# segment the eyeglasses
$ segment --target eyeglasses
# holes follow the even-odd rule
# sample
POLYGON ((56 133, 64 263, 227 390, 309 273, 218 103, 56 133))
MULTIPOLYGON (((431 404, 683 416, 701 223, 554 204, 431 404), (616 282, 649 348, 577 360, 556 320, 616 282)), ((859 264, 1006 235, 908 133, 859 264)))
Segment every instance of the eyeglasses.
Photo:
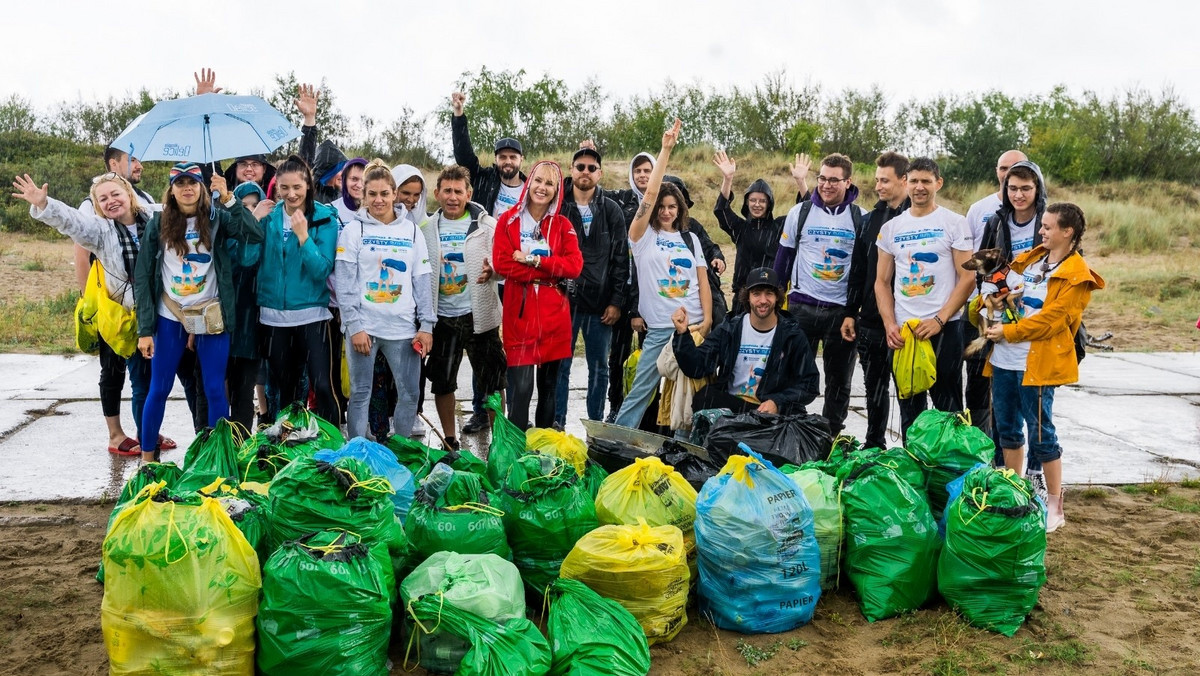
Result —
POLYGON ((573 166, 576 171, 583 172, 594 173, 600 169, 599 165, 591 164, 578 163, 573 166))
POLYGON ((1009 185, 1006 190, 1010 193, 1016 193, 1028 195, 1034 192, 1036 188, 1035 186, 1019 186, 1009 185))
POLYGON ((826 184, 830 185, 835 186, 844 181, 849 181, 848 178, 827 177, 827 176, 818 175, 817 180, 817 184, 826 184))

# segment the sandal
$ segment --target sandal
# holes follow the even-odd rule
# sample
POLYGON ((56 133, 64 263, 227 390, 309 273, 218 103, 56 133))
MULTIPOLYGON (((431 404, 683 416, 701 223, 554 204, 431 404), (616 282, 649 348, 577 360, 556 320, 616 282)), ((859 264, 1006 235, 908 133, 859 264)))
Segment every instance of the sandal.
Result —
POLYGON ((160 434, 158 437, 160 450, 171 450, 179 448, 175 441, 160 434))
POLYGON ((140 455, 142 451, 139 443, 137 439, 128 436, 122 443, 115 447, 108 447, 108 452, 116 455, 125 456, 129 456, 140 455))

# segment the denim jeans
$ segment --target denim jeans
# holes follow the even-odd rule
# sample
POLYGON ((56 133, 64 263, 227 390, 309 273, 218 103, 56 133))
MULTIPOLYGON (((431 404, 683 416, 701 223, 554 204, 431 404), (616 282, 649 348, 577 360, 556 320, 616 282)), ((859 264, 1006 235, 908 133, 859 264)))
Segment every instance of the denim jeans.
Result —
POLYGON ((661 378, 657 366, 658 357, 675 332, 673 327, 652 328, 647 331, 641 350, 636 372, 630 391, 624 400, 615 420, 616 424, 632 428, 637 428, 650 401, 657 389, 661 378))
MULTIPOLYGON (((573 312, 571 345, 574 346, 580 333, 583 332, 586 363, 588 367, 588 382, 586 399, 588 419, 593 420, 602 420, 604 416, 604 408, 609 380, 608 360, 612 327, 601 323, 601 315, 579 312, 573 312)), ((555 421, 565 426, 567 411, 570 373, 572 357, 563 360, 560 367, 557 386, 555 421)))
MULTIPOLYGON (((1025 433, 1028 428, 1028 455, 1042 464, 1061 458, 1061 449, 1058 444, 1052 413, 1055 386, 1022 386, 1024 372, 993 367, 992 384, 993 417, 1002 448, 1016 449, 1025 446, 1025 433)), ((1025 468, 1010 468, 1019 471, 1025 468)))
POLYGON ((369 431, 368 412, 375 369, 376 354, 382 352, 387 361, 393 375, 397 391, 397 398, 392 420, 393 432, 407 436, 412 430, 416 416, 421 364, 420 355, 413 349, 411 340, 391 340, 371 337, 370 353, 365 355, 355 351, 349 338, 344 341, 351 392, 348 405, 347 424, 349 438, 366 437, 369 431))

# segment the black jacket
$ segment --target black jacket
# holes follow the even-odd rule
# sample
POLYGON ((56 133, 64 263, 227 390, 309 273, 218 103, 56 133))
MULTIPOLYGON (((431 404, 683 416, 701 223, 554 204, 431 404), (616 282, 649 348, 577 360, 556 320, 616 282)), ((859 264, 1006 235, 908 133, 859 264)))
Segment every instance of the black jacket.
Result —
POLYGON ((620 207, 597 188, 589 204, 593 218, 589 231, 585 234, 581 213, 576 202, 569 177, 564 183, 564 199, 560 213, 568 218, 574 226, 583 258, 583 268, 579 277, 570 284, 572 309, 589 314, 602 314, 609 304, 625 311, 629 264, 629 252, 627 228, 620 207))
POLYGON ((851 267, 848 279, 848 293, 844 316, 857 318, 859 325, 882 329, 883 323, 878 311, 874 287, 877 275, 878 248, 877 242, 880 231, 884 224, 907 210, 912 202, 907 197, 898 209, 891 209, 886 202, 881 199, 864 219, 862 230, 856 237, 851 260, 851 267))
POLYGON ((772 267, 783 229, 785 217, 774 218, 773 214, 774 198, 771 188, 763 179, 757 179, 745 191, 740 218, 733 210, 731 202, 723 193, 719 193, 713 210, 720 228, 728 234, 736 247, 737 254, 732 283, 732 291, 735 302, 747 276, 753 268, 772 267), (751 218, 748 205, 748 197, 753 192, 766 194, 768 202, 767 210, 763 218, 751 218))
MULTIPOLYGON (((483 205, 493 217, 499 218, 500 214, 491 214, 500 191, 501 179, 499 170, 494 164, 487 168, 482 167, 472 145, 469 133, 466 114, 459 116, 452 116, 451 120, 453 152, 456 163, 468 170, 471 176, 472 194, 471 201, 483 205)), ((527 177, 524 173, 519 173, 520 182, 524 183, 527 177)))
MULTIPOLYGON (((812 352, 803 331, 795 320, 785 312, 781 312, 763 377, 755 394, 760 401, 773 400, 782 415, 805 413, 805 407, 815 399, 819 392, 819 375, 812 352)), ((734 316, 712 331, 700 347, 695 345, 690 333, 673 335, 673 347, 680 370, 689 377, 698 378, 715 375, 714 386, 729 390, 740 345, 744 313, 734 316)))
POLYGON ((323 204, 331 204, 341 196, 340 189, 320 183, 321 177, 340 165, 344 165, 348 158, 332 141, 327 139, 318 146, 312 161, 312 167, 313 181, 316 186, 314 200, 323 204))

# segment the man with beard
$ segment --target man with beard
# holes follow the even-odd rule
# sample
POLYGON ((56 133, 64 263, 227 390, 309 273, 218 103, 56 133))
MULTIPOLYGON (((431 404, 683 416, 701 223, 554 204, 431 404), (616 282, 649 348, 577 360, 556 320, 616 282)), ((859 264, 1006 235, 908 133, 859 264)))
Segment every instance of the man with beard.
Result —
POLYGON ((497 140, 494 147, 495 161, 491 167, 482 167, 473 147, 464 110, 465 94, 456 91, 451 97, 452 111, 452 142, 455 162, 470 172, 474 201, 484 206, 495 218, 517 204, 526 177, 521 171, 523 152, 521 144, 515 139, 507 137, 497 140))
MULTIPOLYGON (((626 225, 622 211, 616 202, 605 196, 598 186, 602 173, 602 155, 593 147, 581 147, 573 156, 570 177, 565 185, 562 212, 573 224, 583 257, 583 270, 579 278, 568 283, 572 322, 572 346, 582 331, 584 337, 585 357, 588 368, 587 413, 590 420, 603 420, 605 399, 609 380, 608 362, 612 327, 621 316, 625 300, 629 261, 626 225)), ((557 387, 555 423, 560 427, 565 426, 571 364, 569 358, 560 367, 557 387)))
POLYGON ((761 267, 749 272, 740 305, 749 309, 746 313, 734 316, 712 331, 701 345, 696 345, 688 329, 689 317, 682 306, 671 316, 676 332, 673 338, 673 347, 680 370, 690 378, 714 377, 712 382, 695 393, 692 409, 728 408, 736 414, 750 411, 786 415, 803 413, 819 392, 819 375, 812 352, 800 326, 789 316, 780 312, 784 298, 777 274, 771 268, 761 267))

